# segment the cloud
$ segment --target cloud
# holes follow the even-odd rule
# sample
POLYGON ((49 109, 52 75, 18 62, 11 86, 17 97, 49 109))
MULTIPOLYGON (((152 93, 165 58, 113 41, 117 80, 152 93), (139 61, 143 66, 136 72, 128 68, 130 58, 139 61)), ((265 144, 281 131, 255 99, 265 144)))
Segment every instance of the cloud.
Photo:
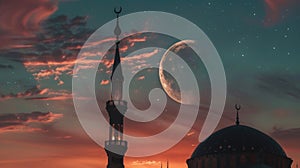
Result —
POLYGON ((23 92, 16 93, 12 93, 5 95, 4 94, 0 95, 0 101, 1 101, 13 98, 22 98, 32 96, 39 95, 43 95, 49 91, 49 89, 47 88, 41 89, 39 85, 35 86, 34 86, 28 89, 23 92))
POLYGON ((50 18, 46 20, 41 24, 41 28, 43 31, 37 33, 37 35, 27 40, 31 45, 15 45, 10 48, 10 50, 2 50, 1 56, 19 62, 23 63, 28 72, 32 73, 36 80, 51 79, 56 80, 58 85, 63 85, 64 81, 60 78, 64 75, 71 75, 73 72, 73 67, 76 62, 77 55, 83 44, 93 31, 85 26, 87 21, 87 17, 83 16, 77 16, 73 18, 69 18, 65 15, 61 15, 56 17, 50 18))
POLYGON ((63 117, 63 114, 57 114, 50 112, 42 113, 44 112, 32 112, 30 113, 23 113, 5 114, 1 114, 0 117, 0 133, 11 132, 31 132, 42 131, 42 129, 41 128, 32 126, 33 123, 38 124, 46 124, 51 123, 60 118, 63 117))
POLYGON ((273 132, 270 134, 273 136, 280 139, 290 139, 299 140, 300 138, 300 128, 294 128, 286 129, 282 129, 274 128, 273 132))
MULTIPOLYGON (((99 55, 103 55, 106 53, 101 53, 101 51, 92 51, 83 53, 83 58, 77 59, 77 53, 81 48, 86 38, 81 38, 73 45, 71 41, 68 45, 68 39, 63 39, 64 43, 62 49, 52 54, 52 57, 49 56, 48 51, 41 51, 40 56, 34 56, 34 59, 30 59, 30 61, 23 61, 24 66, 28 71, 32 73, 36 80, 53 79, 60 85, 64 84, 63 80, 60 78, 64 75, 71 76, 75 76, 80 70, 84 69, 97 68, 96 65, 98 63, 102 64, 103 71, 108 74, 112 72, 109 70, 113 64, 114 49, 112 53, 108 52, 106 56, 103 57, 103 59, 98 61, 91 59, 91 57, 98 57, 99 55), (76 70, 73 69, 75 64, 79 65, 76 70), (41 55, 46 55, 42 57, 41 55), (69 55, 66 54, 69 53, 69 55)), ((122 59, 123 63, 131 65, 135 71, 143 67, 147 66, 144 59, 150 58, 151 57, 159 52, 158 48, 151 51, 142 53, 128 57, 123 57, 122 59), (140 63, 137 66, 136 63, 140 63)), ((126 38, 122 41, 122 47, 120 52, 125 53, 130 48, 128 47, 136 43, 145 42, 146 37, 137 35, 126 38)), ((69 28, 71 23, 67 19, 64 15, 56 18, 53 18, 51 22, 57 22, 67 24, 69 28)), ((96 46, 114 40, 114 38, 109 37, 103 40, 90 43, 90 46, 96 46)), ((79 24, 79 20, 74 23, 79 24)), ((91 32, 81 32, 87 34, 91 32)), ((85 17, 80 17, 81 20, 85 17)), ((79 18, 75 19, 78 20, 79 18)), ((51 50, 51 48, 48 49, 51 50)))
POLYGON ((23 63, 25 67, 28 71, 32 73, 36 80, 48 79, 52 76, 54 80, 58 81, 57 85, 62 85, 64 82, 59 78, 64 74, 72 74, 74 63, 76 61, 70 60, 68 61, 50 61, 46 62, 36 61, 25 62, 23 63))
POLYGON ((196 132, 192 131, 186 134, 188 135, 185 136, 191 136, 195 134, 195 133, 196 132))
POLYGON ((16 93, 4 94, 0 95, 0 102, 2 101, 11 99, 16 98, 22 98, 26 100, 63 100, 72 99, 72 95, 70 91, 65 90, 61 90, 55 91, 53 89, 45 88, 41 89, 39 85, 35 86, 34 86, 28 89, 23 92, 16 93))
POLYGON ((0 64, 0 69, 12 69, 15 68, 11 65, 0 64))
POLYGON ((300 99, 300 87, 298 83, 300 82, 298 77, 296 76, 295 76, 284 74, 265 74, 257 77, 258 83, 257 85, 259 89, 260 89, 271 94, 275 95, 279 97, 283 96, 290 97, 296 99, 300 99))
POLYGON ((24 113, 8 114, 4 114, 0 115, 0 120, 2 124, 5 123, 19 123, 17 124, 24 123, 32 123, 36 122, 41 123, 48 123, 52 122, 56 119, 62 117, 62 114, 55 114, 51 112, 45 112, 47 113, 39 112, 33 112, 29 113, 24 113))
POLYGON ((55 101, 59 100, 63 100, 72 99, 72 95, 71 94, 67 94, 67 95, 50 96, 46 96, 42 97, 44 96, 38 97, 29 97, 24 99, 29 100, 49 100, 47 101, 52 100, 57 100, 55 101))
POLYGON ((279 22, 287 18, 292 13, 297 11, 296 8, 299 8, 300 2, 297 0, 264 0, 266 8, 266 15, 264 21, 264 26, 268 26, 267 27, 275 25, 279 22))
MULTIPOLYGON (((73 18, 69 18, 63 14, 55 17, 51 17, 43 21, 39 27, 42 31, 38 32, 35 36, 27 40, 28 44, 19 44, 11 45, 10 50, 0 50, 1 57, 5 57, 11 60, 23 63, 23 64, 27 71, 31 73, 38 82, 42 80, 53 80, 57 82, 57 85, 64 85, 69 77, 75 77, 79 70, 85 69, 96 68, 97 61, 90 57, 98 57, 101 55, 108 54, 101 60, 99 60, 103 67, 100 68, 100 71, 110 75, 110 69, 113 63, 114 47, 111 48, 108 53, 101 53, 101 51, 92 51, 83 53, 83 58, 77 60, 77 55, 83 45, 94 30, 86 27, 88 17, 84 16, 77 16, 73 18), (75 64, 80 64, 77 69, 73 69, 75 64)), ((148 45, 150 46, 155 45, 158 43, 153 34, 145 34, 137 33, 135 34, 129 34, 127 38, 122 39, 120 46, 120 51, 123 57, 122 59, 125 63, 132 67, 132 73, 136 72, 144 67, 149 66, 145 59, 149 58, 156 54, 160 51, 157 48, 152 51, 141 53, 131 56, 125 56, 139 48, 143 48, 148 45), (146 43, 148 39, 150 39, 150 44, 146 43)), ((115 41, 115 37, 108 37, 102 40, 93 42, 87 47, 96 48, 104 43, 115 41)))
POLYGON ((110 81, 108 80, 102 80, 100 83, 100 85, 105 85, 109 84, 110 81))
MULTIPOLYGON (((280 129, 275 127, 274 126, 273 131, 270 135, 274 138, 280 142, 280 143, 290 157, 299 157, 298 152, 299 154, 300 149, 300 145, 299 141, 300 137, 300 128, 296 128, 280 129)), ((294 158, 295 159, 297 158, 294 158)))
POLYGON ((40 94, 35 96, 25 97, 26 100, 66 100, 71 99, 73 98, 73 94, 69 91, 65 90, 61 90, 55 91, 51 89, 47 89, 47 92, 43 93, 45 94, 40 94))
POLYGON ((152 57, 154 55, 158 53, 159 51, 159 49, 155 49, 151 52, 147 52, 131 56, 132 57, 126 57, 122 59, 125 61, 134 61, 143 59, 152 57))
POLYGON ((157 166, 161 164, 161 162, 148 160, 144 161, 136 160, 137 161, 133 161, 131 164, 131 165, 136 166, 151 165, 156 165, 157 166))
POLYGON ((11 45, 20 43, 22 38, 34 37, 36 32, 41 31, 41 23, 57 10, 57 1, 47 0, 25 0, 27 1, 12 0, 8 1, 4 0, 0 0, 0 9, 1 13, 0 18, 0 38, 1 36, 0 48, 7 47, 11 45))
POLYGON ((144 80, 145 78, 145 76, 143 75, 141 76, 140 76, 136 79, 139 80, 144 80))

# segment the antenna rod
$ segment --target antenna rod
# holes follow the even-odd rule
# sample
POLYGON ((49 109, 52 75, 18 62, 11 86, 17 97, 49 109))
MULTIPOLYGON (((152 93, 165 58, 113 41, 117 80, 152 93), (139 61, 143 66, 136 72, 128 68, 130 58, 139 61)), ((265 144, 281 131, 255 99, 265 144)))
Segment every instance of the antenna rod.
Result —
POLYGON ((117 41, 118 43, 119 37, 120 33, 121 35, 121 30, 119 26, 119 15, 122 11, 122 6, 121 8, 120 6, 118 11, 117 8, 114 8, 114 12, 117 16, 117 21, 116 26, 114 32, 115 36, 116 34, 117 41))
POLYGON ((235 104, 236 114, 236 125, 239 125, 240 124, 239 119, 239 110, 241 109, 241 105, 235 104))

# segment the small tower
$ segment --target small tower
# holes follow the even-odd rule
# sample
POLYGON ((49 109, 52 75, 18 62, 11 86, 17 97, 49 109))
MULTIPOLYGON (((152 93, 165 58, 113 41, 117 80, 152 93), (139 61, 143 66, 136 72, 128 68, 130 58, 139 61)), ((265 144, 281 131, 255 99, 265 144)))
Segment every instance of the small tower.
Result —
MULTIPOLYGON (((169 161, 167 159, 166 168, 169 168, 169 161)), ((161 165, 160 167, 163 168, 162 161, 161 163, 160 161, 161 165)))
POLYGON ((114 32, 117 38, 113 68, 111 78, 111 84, 112 88, 111 93, 111 99, 106 102, 106 109, 109 115, 110 128, 109 129, 109 139, 105 143, 105 150, 108 157, 108 161, 107 168, 125 168, 123 163, 124 159, 124 155, 127 150, 127 141, 123 140, 123 121, 124 115, 127 109, 127 102, 122 100, 123 79, 119 49, 119 35, 121 34, 121 30, 119 26, 118 17, 121 12, 122 8, 120 8, 118 12, 115 8, 114 11, 117 16, 117 24, 114 32))

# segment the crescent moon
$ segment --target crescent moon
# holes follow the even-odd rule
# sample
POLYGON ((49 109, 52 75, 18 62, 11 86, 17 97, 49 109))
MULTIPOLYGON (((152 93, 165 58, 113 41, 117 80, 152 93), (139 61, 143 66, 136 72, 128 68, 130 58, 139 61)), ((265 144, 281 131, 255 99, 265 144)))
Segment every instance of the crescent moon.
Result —
POLYGON ((188 43, 192 43, 195 41, 191 40, 183 40, 174 44, 166 50, 166 51, 163 55, 160 62, 159 67, 159 78, 162 86, 164 90, 170 98, 179 103, 187 103, 182 101, 184 100, 181 100, 181 93, 179 89, 180 88, 172 88, 172 81, 168 80, 164 74, 163 65, 166 60, 167 56, 169 52, 173 52, 175 53, 179 50, 185 48, 181 46, 188 44, 188 43))

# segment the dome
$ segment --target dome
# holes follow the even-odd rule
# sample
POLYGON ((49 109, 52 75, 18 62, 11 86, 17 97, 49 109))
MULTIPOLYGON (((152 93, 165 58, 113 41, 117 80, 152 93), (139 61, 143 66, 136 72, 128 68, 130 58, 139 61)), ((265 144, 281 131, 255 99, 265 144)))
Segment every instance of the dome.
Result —
POLYGON ((229 153, 234 152, 244 152, 265 153, 272 154, 278 156, 286 158, 287 156, 286 154, 279 144, 269 136, 253 128, 247 126, 241 125, 233 125, 220 130, 214 133, 201 143, 198 146, 193 153, 191 157, 192 158, 198 157, 211 154, 229 153))

